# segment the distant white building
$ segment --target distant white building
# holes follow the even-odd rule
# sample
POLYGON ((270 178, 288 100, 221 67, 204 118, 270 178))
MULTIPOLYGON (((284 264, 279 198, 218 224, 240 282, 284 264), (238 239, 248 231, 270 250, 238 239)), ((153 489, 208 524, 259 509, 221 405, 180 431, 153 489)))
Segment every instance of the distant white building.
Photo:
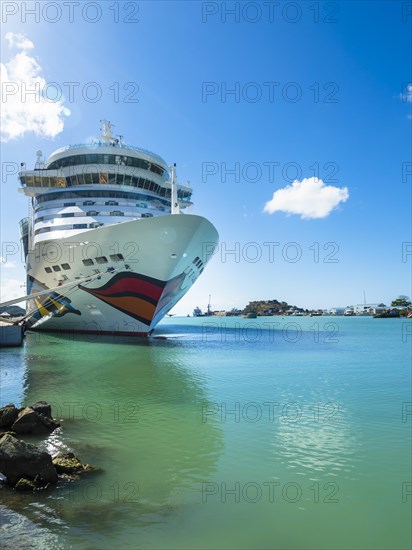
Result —
POLYGON ((389 308, 386 306, 381 306, 378 304, 358 304, 350 307, 353 309, 355 315, 373 315, 377 313, 381 313, 389 308))
POLYGON ((332 315, 343 315, 346 308, 342 307, 334 307, 329 310, 329 314, 332 315))

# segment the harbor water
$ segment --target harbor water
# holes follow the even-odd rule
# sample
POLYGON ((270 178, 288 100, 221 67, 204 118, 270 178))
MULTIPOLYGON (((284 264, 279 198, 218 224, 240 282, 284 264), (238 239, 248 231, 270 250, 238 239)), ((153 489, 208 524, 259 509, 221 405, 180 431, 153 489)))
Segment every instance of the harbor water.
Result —
POLYGON ((154 332, 157 337, 146 340, 103 340, 97 336, 65 336, 29 333, 22 348, 3 348, 1 354, 1 407, 10 402, 25 406, 43 398, 53 404, 53 416, 61 420, 61 427, 44 440, 35 439, 52 453, 69 448, 84 461, 102 469, 97 474, 32 495, 1 489, 1 548, 149 549, 205 548, 242 549, 406 549, 411 547, 411 434, 412 422, 411 373, 412 319, 375 319, 368 317, 259 317, 255 319, 205 317, 165 319, 154 332))

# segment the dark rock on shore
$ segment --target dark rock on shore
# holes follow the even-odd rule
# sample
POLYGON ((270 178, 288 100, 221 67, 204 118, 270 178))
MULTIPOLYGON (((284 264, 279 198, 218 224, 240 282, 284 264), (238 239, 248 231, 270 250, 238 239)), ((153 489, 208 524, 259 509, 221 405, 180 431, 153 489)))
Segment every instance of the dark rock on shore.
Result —
POLYGON ((30 406, 30 408, 36 412, 36 413, 41 414, 52 420, 51 409, 51 405, 49 404, 45 401, 39 401, 30 406))
POLYGON ((17 419, 10 428, 18 434, 36 434, 49 433, 55 430, 60 424, 49 417, 34 410, 30 407, 27 407, 20 411, 17 419))
POLYGON ((11 403, 0 409, 0 429, 6 429, 10 428, 17 418, 19 410, 11 403))
POLYGON ((51 405, 44 401, 38 401, 29 407, 17 408, 11 403, 0 409, 0 487, 5 486, 13 487, 17 491, 31 491, 44 488, 57 483, 58 479, 70 481, 78 479, 79 475, 102 471, 87 464, 82 464, 77 456, 70 452, 59 453, 52 458, 50 454, 40 449, 35 445, 27 443, 14 437, 18 435, 29 435, 48 434, 61 425, 52 418, 51 405))
POLYGON ((18 409, 13 404, 9 404, 0 409, 0 432, 6 433, 9 431, 19 434, 31 434, 35 435, 40 434, 49 433, 55 430, 60 424, 52 418, 51 411, 51 407, 46 401, 39 401, 29 407, 18 409))
POLYGON ((0 485, 7 485, 12 487, 17 491, 33 491, 37 489, 47 488, 50 484, 56 484, 59 479, 69 481, 77 479, 82 475, 102 471, 88 464, 82 464, 77 456, 70 452, 60 452, 52 458, 50 454, 41 450, 36 446, 17 439, 11 435, 7 434, 0 438, 0 485))
POLYGON ((14 486, 23 478, 32 481, 36 479, 37 486, 46 486, 50 483, 55 484, 58 479, 57 473, 52 461, 51 456, 46 452, 39 449, 35 445, 29 444, 17 439, 10 435, 4 435, 0 440, 0 472, 6 476, 8 484, 14 486))

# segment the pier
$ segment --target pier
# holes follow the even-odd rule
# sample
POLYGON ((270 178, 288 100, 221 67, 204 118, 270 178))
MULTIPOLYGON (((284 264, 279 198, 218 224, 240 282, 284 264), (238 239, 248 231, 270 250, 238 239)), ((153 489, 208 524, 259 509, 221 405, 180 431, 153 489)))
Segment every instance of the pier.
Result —
POLYGON ((22 345, 23 341, 23 328, 21 324, 13 324, 0 320, 0 347, 17 347, 22 345))

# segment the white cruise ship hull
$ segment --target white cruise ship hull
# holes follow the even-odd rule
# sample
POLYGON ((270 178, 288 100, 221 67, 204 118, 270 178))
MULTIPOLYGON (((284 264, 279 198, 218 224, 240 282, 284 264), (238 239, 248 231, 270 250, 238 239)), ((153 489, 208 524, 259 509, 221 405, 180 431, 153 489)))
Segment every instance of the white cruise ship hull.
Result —
POLYGON ((27 256, 28 294, 49 289, 54 289, 28 302, 27 325, 29 329, 69 333, 109 334, 131 336, 145 336, 151 333, 156 325, 187 292, 199 276, 218 242, 218 233, 209 221, 199 216, 183 214, 179 215, 166 215, 109 225, 79 233, 66 238, 42 241, 27 256))

